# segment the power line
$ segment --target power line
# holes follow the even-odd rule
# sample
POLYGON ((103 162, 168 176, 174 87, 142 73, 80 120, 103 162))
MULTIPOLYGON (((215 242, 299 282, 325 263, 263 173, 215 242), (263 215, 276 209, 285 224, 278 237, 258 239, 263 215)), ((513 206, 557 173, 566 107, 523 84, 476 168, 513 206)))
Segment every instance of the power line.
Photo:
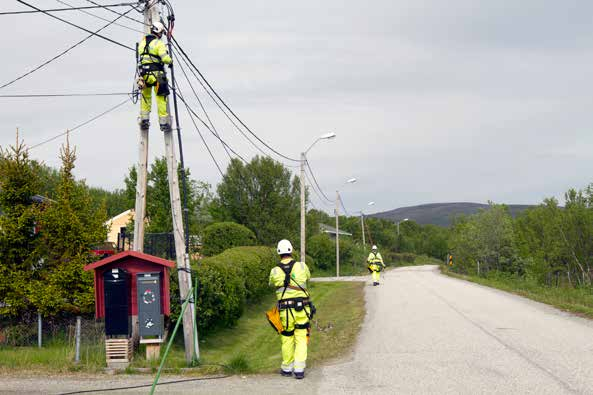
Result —
MULTIPOLYGON (((172 53, 183 74, 194 95, 198 102, 208 121, 213 131, 219 136, 219 133, 212 121, 201 101, 188 76, 181 62, 179 62, 179 58, 176 53, 172 53)), ((232 159, 230 153, 225 145, 223 143, 223 147, 228 156, 232 159)))
POLYGON ((55 140, 71 132, 83 127, 96 120, 112 112, 126 104, 131 99, 127 98, 125 100, 101 113, 74 127, 69 129, 65 132, 59 134, 51 138, 41 142, 29 147, 29 151, 35 148, 55 140))
POLYGON ((215 165, 222 177, 224 177, 224 174, 218 162, 212 152, 198 126, 194 118, 189 106, 185 100, 183 100, 181 88, 177 84, 176 88, 178 91, 178 95, 181 100, 184 104, 186 108, 188 114, 193 124, 209 154, 215 165))
POLYGON ((184 97, 180 94, 179 97, 182 102, 188 105, 188 109, 204 126, 208 131, 212 134, 223 144, 236 156, 245 163, 248 163, 243 157, 234 150, 219 136, 215 133, 210 128, 204 121, 189 105, 186 101, 184 97))
MULTIPOLYGON (((87 2, 88 2, 106 10, 117 15, 122 15, 122 14, 110 8, 105 8, 107 7, 96 2, 91 0, 87 0, 87 2)), ((147 26, 144 22, 126 15, 124 15, 125 18, 132 21, 136 22, 144 26, 147 26)), ((151 5, 147 5, 147 7, 149 7, 153 6, 156 2, 155 2, 151 5)))
MULTIPOLYGON (((93 13, 89 12, 85 10, 79 9, 81 12, 85 14, 104 21, 109 22, 110 20, 108 19, 93 13)), ((137 32, 142 34, 145 33, 141 30, 136 29, 119 23, 114 23, 115 26, 118 26, 126 29, 132 31, 137 32)), ((61 0, 55 0, 59 3, 70 7, 75 8, 75 6, 61 0)), ((104 6, 99 5, 95 8, 104 8, 104 6)), ((120 14, 118 13, 116 12, 116 14, 120 14)))
MULTIPOLYGON (((44 62, 38 66, 6 83, 0 86, 0 90, 18 81, 39 70, 54 61, 61 57, 91 38, 101 31, 105 29, 114 23, 122 17, 122 14, 115 19, 89 35, 55 56, 44 62)), ((132 12, 133 9, 131 9, 125 13, 132 12)))
POLYGON ((88 6, 74 7, 70 6, 69 8, 49 9, 42 10, 40 9, 24 11, 18 11, 0 12, 0 16, 3 15, 12 15, 25 14, 54 12, 69 11, 90 9, 110 7, 135 6, 138 3, 120 3, 116 4, 93 6, 88 6))
POLYGON ((276 150, 263 140, 248 127, 233 111, 220 96, 200 71, 180 45, 174 37, 171 37, 178 50, 183 54, 195 71, 199 74, 202 79, 222 104, 233 116, 245 129, 261 143, 265 146, 271 151, 277 155, 285 159, 296 162, 300 162, 300 160, 289 157, 283 154, 276 150))
MULTIPOLYGON (((243 137, 246 138, 249 143, 266 157, 269 157, 269 155, 250 139, 243 130, 236 123, 228 114, 207 88, 191 66, 186 58, 183 54, 181 58, 186 65, 190 70, 196 79, 200 84, 204 90, 225 116, 243 137)), ((176 43, 175 48, 181 50, 176 43)))
POLYGON ((53 94, 12 94, 0 95, 0 98, 43 98, 66 97, 85 97, 108 96, 129 96, 135 93, 116 92, 114 93, 75 93, 53 94))
POLYGON ((305 161, 306 166, 310 173, 313 178, 314 182, 318 189, 325 199, 326 200, 329 202, 333 202, 333 200, 329 199, 325 193, 323 191, 319 185, 310 165, 310 164, 307 158, 305 161))
MULTIPOLYGON (((321 203, 329 207, 331 207, 331 204, 327 203, 320 194, 315 187, 315 186, 311 181, 307 172, 305 172, 305 176, 311 186, 311 188, 315 194, 319 199, 321 203)), ((312 199, 310 202, 312 203, 312 199)))
MULTIPOLYGON (((18 2, 45 14, 53 18, 79 29, 91 34, 91 36, 96 36, 112 43, 119 46, 130 50, 135 52, 135 49, 119 42, 110 38, 96 33, 86 28, 73 23, 69 21, 49 13, 48 11, 42 10, 22 0, 15 0, 18 2)), ((130 12, 133 8, 132 9, 126 12, 130 12)))
POLYGON ((340 196, 338 192, 338 199, 342 208, 347 216, 351 216, 350 215, 348 211, 344 205, 343 201, 341 197, 341 194, 340 196))

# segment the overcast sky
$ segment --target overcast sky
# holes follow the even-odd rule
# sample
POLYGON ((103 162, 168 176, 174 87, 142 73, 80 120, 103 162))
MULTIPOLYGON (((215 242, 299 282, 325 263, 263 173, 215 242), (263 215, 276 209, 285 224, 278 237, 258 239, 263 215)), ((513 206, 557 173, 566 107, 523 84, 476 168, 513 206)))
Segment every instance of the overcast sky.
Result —
MULTIPOLYGON (((322 187, 331 198, 339 187, 348 210, 380 211, 421 203, 460 201, 538 204, 544 197, 561 196, 569 187, 584 187, 590 182, 593 151, 593 3, 581 0, 424 0, 224 1, 171 0, 177 16, 175 35, 205 75, 235 111, 263 139, 285 155, 296 157, 319 135, 333 130, 338 138, 317 144, 307 155, 322 187), (352 176, 359 180, 356 184, 343 185, 352 176), (365 208, 368 201, 377 202, 371 210, 365 208)), ((131 89, 134 65, 133 53, 95 37, 43 69, 3 90, 0 94, 86 92, 125 92, 131 89)), ((71 140, 78 148, 76 175, 91 185, 111 189, 123 187, 124 176, 137 159, 138 128, 136 106, 130 104, 72 133, 71 140)), ((18 126, 26 143, 33 145, 80 123, 125 99, 119 97, 0 100, 2 107, 0 147, 14 142, 14 128, 18 126)), ((43 15, 0 16, 3 28, 0 85, 70 46, 88 34, 43 15)), ((194 176, 215 186, 221 178, 190 122, 182 115, 186 161, 194 176)), ((207 107, 224 139, 245 157, 255 156, 256 152, 209 103, 207 107)), ((54 166, 59 166, 58 151, 63 139, 33 149, 32 156, 54 166)), ((103 33, 132 47, 141 37, 137 33, 113 25, 103 33)), ((163 140, 154 111, 150 148, 151 158, 164 154, 163 140)), ((58 14, 93 30, 106 23, 75 11, 58 14)), ((210 134, 206 138, 223 167, 229 162, 221 147, 210 134)), ((26 9, 14 0, 2 0, 1 11, 26 9)), ((41 8, 62 7, 56 0, 29 0, 41 8)), ((84 0, 64 0, 71 4, 88 5, 84 0)), ((126 19, 121 22, 131 27, 141 27, 126 19)), ((112 20, 111 13, 92 11, 112 20)), ((314 206, 325 208, 314 195, 314 206)))

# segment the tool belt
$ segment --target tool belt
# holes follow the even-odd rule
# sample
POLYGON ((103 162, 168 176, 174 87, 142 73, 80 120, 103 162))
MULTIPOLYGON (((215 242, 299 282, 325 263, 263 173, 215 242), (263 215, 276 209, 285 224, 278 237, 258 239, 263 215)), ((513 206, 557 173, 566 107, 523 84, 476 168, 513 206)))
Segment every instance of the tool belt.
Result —
POLYGON ((152 72, 155 72, 159 71, 164 72, 164 64, 160 63, 149 63, 145 64, 140 64, 139 67, 139 71, 142 76, 146 75, 152 72))
POLYGON ((297 311, 302 311, 305 307, 310 305, 311 302, 310 302, 309 298, 290 298, 288 299, 283 299, 278 301, 278 309, 281 310, 285 310, 290 308, 294 308, 297 311))

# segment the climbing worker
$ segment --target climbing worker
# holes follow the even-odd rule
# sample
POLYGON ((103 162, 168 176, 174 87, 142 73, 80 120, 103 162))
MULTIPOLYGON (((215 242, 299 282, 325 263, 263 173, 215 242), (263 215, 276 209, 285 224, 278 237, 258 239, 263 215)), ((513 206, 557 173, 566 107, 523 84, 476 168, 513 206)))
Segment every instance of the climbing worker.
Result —
POLYGON ((370 253, 367 259, 368 266, 368 270, 371 272, 373 281, 373 286, 379 285, 380 275, 381 270, 385 267, 382 256, 378 251, 377 245, 373 245, 370 253))
POLYGON ((307 283, 310 278, 310 272, 308 266, 303 262, 297 262, 292 258, 293 248, 289 240, 281 240, 277 246, 277 252, 280 257, 280 263, 271 270, 269 278, 269 285, 276 287, 277 309, 280 317, 281 327, 278 331, 281 335, 282 364, 280 372, 282 376, 289 377, 294 373, 295 379, 303 379, 306 365, 308 341, 310 334, 310 321, 316 311, 307 290, 307 283))
POLYGON ((160 128, 163 132, 167 132, 171 130, 171 120, 167 110, 167 97, 169 94, 169 88, 164 65, 172 65, 172 59, 168 52, 167 47, 161 38, 165 31, 165 26, 160 22, 154 22, 151 27, 151 34, 146 35, 138 45, 138 69, 140 77, 138 79, 138 86, 141 90, 142 96, 140 106, 140 118, 139 120, 141 129, 147 130, 150 124, 149 120, 152 103, 152 91, 154 86, 158 111, 160 128))

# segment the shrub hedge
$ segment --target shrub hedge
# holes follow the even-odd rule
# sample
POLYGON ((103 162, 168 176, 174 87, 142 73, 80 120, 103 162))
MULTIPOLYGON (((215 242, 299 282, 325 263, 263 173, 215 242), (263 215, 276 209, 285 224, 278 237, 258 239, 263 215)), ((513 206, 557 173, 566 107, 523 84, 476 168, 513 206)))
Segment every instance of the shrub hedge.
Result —
MULTIPOLYGON (((231 248, 215 256, 192 262, 194 273, 193 281, 198 277, 198 296, 197 307, 198 328, 202 334, 216 328, 233 326, 241 316, 247 302, 256 302, 265 295, 273 292, 273 288, 268 286, 269 275, 270 271, 280 261, 274 248, 259 246, 249 246, 231 248)), ((180 312, 177 271, 171 274, 171 310, 171 319, 176 320, 180 312)), ((313 260, 308 256, 309 266, 313 260)), ((294 258, 298 260, 297 253, 294 258)))
POLYGON ((256 235, 248 228, 239 224, 231 222, 222 222, 209 225, 204 229, 203 238, 203 244, 202 253, 206 256, 213 256, 221 253, 230 248, 242 246, 253 246, 256 242, 256 235))

